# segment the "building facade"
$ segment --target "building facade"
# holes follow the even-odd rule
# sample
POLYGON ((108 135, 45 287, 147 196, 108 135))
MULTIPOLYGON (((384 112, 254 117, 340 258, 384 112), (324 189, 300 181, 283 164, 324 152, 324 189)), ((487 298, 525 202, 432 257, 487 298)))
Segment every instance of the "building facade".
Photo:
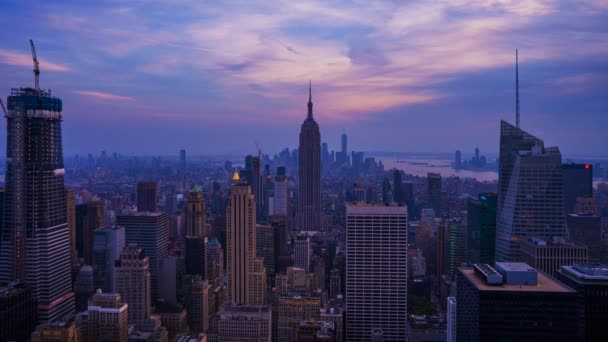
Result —
POLYGON ((95 282, 95 289, 101 289, 105 292, 113 292, 113 287, 114 265, 116 260, 120 259, 120 254, 125 245, 125 228, 118 226, 107 226, 93 231, 93 242, 92 265, 94 270, 95 282))
POLYGON ((151 312, 151 281, 149 259, 141 248, 135 245, 129 245, 121 252, 120 259, 116 263, 114 270, 114 292, 119 293, 123 299, 129 306, 128 312, 129 324, 141 325, 146 320, 150 318, 151 312))
POLYGON ((555 238, 550 240, 546 240, 539 238, 529 237, 520 241, 520 253, 522 261, 535 268, 555 277, 561 266, 577 264, 583 264, 588 263, 588 248, 586 246, 560 238, 555 238))
POLYGON ((127 342, 128 334, 128 305, 122 301, 120 294, 116 293, 104 293, 99 290, 91 299, 88 306, 88 336, 87 341, 96 342, 127 342))
POLYGON ((493 264, 495 260, 496 224, 497 196, 495 193, 480 193, 477 199, 469 199, 468 205, 467 228, 467 237, 468 241, 467 246, 468 256, 467 261, 473 263, 482 263, 493 264))
POLYGON ((137 212, 156 212, 158 209, 158 187, 156 182, 137 182, 137 212))

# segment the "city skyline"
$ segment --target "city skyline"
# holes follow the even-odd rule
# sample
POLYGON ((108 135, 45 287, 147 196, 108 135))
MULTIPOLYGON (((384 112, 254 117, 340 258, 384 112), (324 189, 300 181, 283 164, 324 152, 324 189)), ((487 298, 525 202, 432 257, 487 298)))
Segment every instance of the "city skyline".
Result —
POLYGON ((11 76, 0 79, 0 88, 5 95, 12 87, 33 85, 27 38, 36 40, 41 68, 41 88, 50 88, 66 102, 64 141, 66 155, 106 150, 132 154, 171 154, 183 147, 192 155, 254 151, 257 140, 266 152, 297 146, 297 122, 302 116, 308 78, 315 82, 317 115, 325 141, 337 151, 342 130, 350 134, 352 151, 407 151, 436 152, 467 151, 478 145, 482 151, 498 151, 499 119, 515 122, 515 48, 520 49, 521 127, 561 148, 565 157, 581 150, 590 155, 603 156, 608 138, 601 132, 608 122, 604 114, 607 100, 600 93, 608 83, 605 45, 600 42, 607 29, 601 25, 608 3, 587 1, 570 4, 564 1, 484 2, 416 3, 402 7, 388 3, 345 6, 315 2, 304 4, 278 3, 275 9, 256 3, 201 5, 188 1, 176 1, 170 11, 159 2, 131 2, 128 8, 113 2, 100 2, 94 7, 66 3, 32 6, 27 2, 14 2, 0 16, 0 27, 10 31, 24 19, 32 23, 9 37, 0 50, 0 73, 11 76), (585 134, 564 134, 565 129, 585 134), (107 139, 107 130, 113 131, 112 139, 107 139), (427 136, 431 126, 434 138, 427 136))

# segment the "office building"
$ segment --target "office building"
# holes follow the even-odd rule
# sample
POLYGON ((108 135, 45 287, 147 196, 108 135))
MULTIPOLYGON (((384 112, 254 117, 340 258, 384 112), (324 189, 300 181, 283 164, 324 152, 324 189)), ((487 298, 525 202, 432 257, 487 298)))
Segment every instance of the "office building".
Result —
POLYGON ((31 289, 27 284, 18 282, 13 282, 9 283, 0 283, 0 341, 24 341, 29 338, 36 325, 37 319, 37 308, 35 299, 33 298, 31 289))
POLYGON ((136 244, 144 250, 145 256, 149 258, 151 280, 152 302, 157 299, 158 280, 157 279, 160 260, 168 255, 168 230, 169 218, 165 213, 153 212, 135 212, 128 215, 122 215, 117 217, 116 224, 125 228, 125 242, 127 245, 132 244, 136 244))
POLYGON ((158 190, 157 183, 148 181, 149 182, 137 182, 137 212, 156 212, 158 209, 157 205, 158 201, 158 190))
POLYGON ((92 264, 94 272, 95 282, 95 289, 101 289, 105 292, 113 292, 113 273, 115 261, 119 259, 120 253, 125 246, 125 228, 118 226, 107 226, 102 228, 98 229, 93 232, 93 241, 92 264))
POLYGON ((393 171, 393 201, 398 204, 406 202, 405 201, 404 194, 402 188, 402 180, 401 171, 396 169, 394 170, 393 171))
POLYGON ((188 194, 186 206, 186 236, 207 236, 205 223, 205 202, 202 190, 200 186, 196 185, 188 194))
POLYGON ((274 243, 275 263, 275 273, 284 272, 290 266, 291 262, 291 256, 288 250, 287 238, 288 234, 288 218, 285 216, 272 216, 270 219, 270 223, 273 230, 274 243))
POLYGON ((275 240, 274 233, 275 229, 272 225, 266 224, 258 224, 256 227, 256 255, 263 259, 265 268, 268 276, 272 278, 275 273, 275 240))
POLYGON ((456 342, 456 319, 457 305, 455 297, 448 297, 447 302, 447 321, 446 338, 447 336, 446 342, 456 342))
POLYGON ((65 189, 66 199, 66 215, 67 223, 69 234, 71 267, 74 268, 78 265, 78 255, 76 247, 76 213, 75 198, 75 194, 74 190, 66 187, 65 189))
POLYGON ((305 235, 299 235, 294 241, 294 266, 300 268, 304 269, 305 272, 310 272, 311 252, 312 254, 311 247, 310 238, 305 235))
POLYGON ((405 285, 408 279, 407 258, 407 206, 365 205, 347 204, 346 211, 346 297, 347 302, 346 323, 346 341, 370 341, 372 329, 377 328, 384 330, 385 340, 405 340, 407 324, 407 289, 405 285))
POLYGON ((42 322, 52 321, 74 311, 74 295, 72 291, 70 237, 67 221, 66 196, 64 184, 64 173, 61 126, 62 116, 62 100, 51 96, 50 90, 27 88, 12 89, 7 102, 6 124, 7 134, 4 205, 4 221, 0 235, 0 281, 11 282, 15 280, 25 282, 31 286, 33 296, 38 302, 38 319, 42 322))
POLYGON ((120 255, 120 259, 116 261, 114 272, 114 292, 119 293, 124 301, 128 304, 128 315, 130 324, 142 325, 145 320, 150 319, 151 311, 151 281, 149 259, 144 253, 143 249, 135 245, 129 245, 122 250, 120 255))
POLYGON ((301 320, 297 328, 296 337, 297 342, 319 342, 323 341, 332 342, 336 342, 335 333, 335 327, 333 322, 320 320, 316 321, 310 320, 301 320))
POLYGON ((90 297, 94 294, 95 290, 94 285, 94 275, 93 268, 88 265, 83 265, 80 269, 78 274, 74 283, 74 290, 76 298, 76 311, 79 312, 86 310, 90 297))
POLYGON ((573 318, 577 316, 576 292, 549 276, 532 268, 524 263, 504 263, 496 262, 496 269, 486 264, 476 264, 472 267, 458 267, 456 301, 457 305, 456 320, 456 329, 457 341, 475 342, 480 341, 575 341, 577 332, 577 321, 573 318))
POLYGON ((76 205, 75 209, 76 229, 76 246, 78 253, 78 257, 86 264, 92 264, 93 232, 97 229, 103 227, 104 221, 102 211, 101 201, 97 198, 93 198, 87 203, 76 205))
POLYGON ((277 176, 275 177, 274 188, 274 202, 272 210, 271 216, 288 216, 288 182, 285 174, 286 172, 285 167, 278 167, 277 170, 277 176))
POLYGON ((280 342, 287 342, 296 341, 299 323, 303 320, 311 320, 318 321, 320 317, 320 297, 313 297, 308 295, 295 294, 279 297, 272 313, 276 315, 276 320, 277 333, 275 341, 280 342))
POLYGON ((545 147, 543 141, 504 121, 501 121, 498 197, 497 202, 497 224, 496 261, 514 261, 519 260, 519 240, 531 236, 549 239, 554 236, 565 237, 566 231, 563 196, 561 153, 557 147, 545 147))
POLYGON ((156 309, 156 313, 159 317, 161 321, 162 326, 167 329, 169 341, 175 341, 176 337, 188 332, 187 312, 186 309, 181 306, 176 304, 160 303, 156 309))
POLYGON ((206 279, 209 275, 209 253, 208 238, 203 236, 186 236, 185 241, 185 247, 186 251, 185 260, 187 273, 193 275, 199 275, 206 279))
POLYGON ((569 163, 562 165, 563 178, 564 208, 567 213, 574 213, 577 198, 593 198, 593 168, 591 164, 581 164, 569 163))
POLYGON ((303 122, 300 133, 298 166, 298 208, 297 212, 298 218, 298 229, 301 231, 316 231, 321 230, 321 174, 320 135, 319 126, 313 117, 313 104, 311 98, 311 89, 309 88, 308 114, 306 120, 303 122))
POLYGON ((457 268, 466 262, 466 243, 467 229, 462 220, 455 218, 449 220, 449 244, 447 257, 448 261, 448 265, 447 273, 452 280, 456 277, 457 268))
POLYGON ((183 258, 181 257, 171 255, 164 257, 161 261, 159 271, 159 289, 158 298, 166 304, 170 306, 184 303, 188 297, 190 277, 186 271, 186 266, 183 258))
POLYGON ((577 263, 582 264, 588 263, 588 247, 581 244, 561 238, 554 238, 550 240, 534 237, 529 237, 520 241, 520 250, 521 260, 536 269, 544 272, 554 277, 561 266, 570 265, 577 263))
POLYGON ((200 333, 205 333, 209 328, 209 317, 210 313, 209 304, 209 281, 201 278, 198 274, 192 278, 191 296, 190 299, 190 305, 188 309, 188 315, 190 327, 193 331, 200 333))
POLYGON ((591 213, 580 213, 576 214, 568 214, 566 218, 569 239, 576 242, 588 246, 588 251, 589 261, 596 263, 601 260, 602 248, 602 220, 601 216, 591 213))
POLYGON ((126 342, 128 337, 128 304, 124 303, 119 293, 104 293, 99 289, 91 299, 88 306, 88 336, 87 341, 96 342, 108 342, 115 341, 126 342))
POLYGON ((253 305, 237 305, 226 302, 213 317, 212 328, 208 335, 208 342, 230 342, 234 341, 247 342, 268 342, 272 341, 271 325, 272 319, 272 315, 270 310, 267 306, 253 305))
POLYGON ((31 334, 31 342, 62 342, 66 341, 70 342, 85 341, 88 336, 86 325, 83 328, 81 321, 79 321, 77 317, 70 317, 69 319, 65 319, 39 324, 31 334))
POLYGON ((442 208, 441 203, 442 181, 441 175, 437 173, 430 173, 430 171, 427 175, 428 189, 428 200, 429 204, 434 211, 436 215, 440 215, 442 208))
POLYGON ((605 325, 608 320, 608 266, 599 264, 575 264, 571 266, 562 266, 557 273, 557 279, 576 291, 578 311, 572 318, 578 322, 578 337, 581 341, 594 342, 608 341, 608 330, 605 325))
POLYGON ((260 305, 265 303, 261 301, 265 296, 266 289, 261 288, 265 283, 266 272, 262 271, 263 267, 263 259, 257 257, 256 232, 256 203, 249 184, 239 178, 239 174, 235 171, 226 217, 226 225, 227 261, 226 265, 227 283, 227 301, 237 304, 252 305, 260 305), (264 273, 264 284, 260 284, 261 273, 264 273))
POLYGON ((469 199, 468 205, 467 218, 467 235, 468 243, 467 247, 468 253, 467 261, 471 263, 482 263, 493 264, 495 259, 496 223, 497 197, 495 193, 480 193, 477 199, 469 199))

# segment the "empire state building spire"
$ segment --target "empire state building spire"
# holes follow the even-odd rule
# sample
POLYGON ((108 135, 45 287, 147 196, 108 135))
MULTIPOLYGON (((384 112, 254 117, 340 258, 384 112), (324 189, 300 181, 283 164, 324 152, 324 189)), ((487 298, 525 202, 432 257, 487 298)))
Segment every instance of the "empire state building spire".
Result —
POLYGON ((311 81, 309 81, 309 95, 308 108, 308 112, 307 119, 309 120, 313 120, 313 107, 311 91, 311 81))

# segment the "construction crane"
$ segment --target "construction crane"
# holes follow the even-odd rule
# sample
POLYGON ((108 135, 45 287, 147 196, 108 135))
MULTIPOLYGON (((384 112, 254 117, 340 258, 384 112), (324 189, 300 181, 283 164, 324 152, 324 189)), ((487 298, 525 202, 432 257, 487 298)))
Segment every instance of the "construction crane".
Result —
POLYGON ((31 51, 34 65, 35 83, 35 87, 36 93, 40 94, 39 93, 39 77, 40 73, 39 64, 36 54, 34 43, 32 39, 30 39, 31 51))
POLYGON ((257 141, 254 141, 254 142, 256 146, 257 151, 258 149, 258 157, 261 159, 262 150, 260 146, 257 141))

